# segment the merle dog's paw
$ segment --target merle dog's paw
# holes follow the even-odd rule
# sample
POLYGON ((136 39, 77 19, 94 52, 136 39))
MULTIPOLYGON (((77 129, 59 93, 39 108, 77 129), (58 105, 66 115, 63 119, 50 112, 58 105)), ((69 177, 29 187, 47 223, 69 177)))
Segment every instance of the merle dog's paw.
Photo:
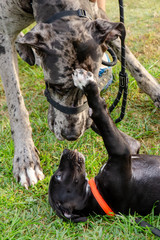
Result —
POLYGON ((15 153, 13 161, 13 172, 15 177, 18 182, 27 189, 28 189, 29 186, 34 185, 40 180, 44 179, 44 175, 40 166, 40 162, 37 149, 35 147, 33 142, 32 141, 29 143, 25 143, 27 144, 20 143, 18 147, 16 148, 15 149, 15 153))
POLYGON ((94 79, 93 73, 90 72, 83 69, 75 69, 73 75, 72 75, 74 83, 74 85, 82 90, 83 90, 83 88, 87 85, 88 85, 89 82, 97 82, 94 79))
POLYGON ((154 105, 159 108, 160 108, 160 94, 154 101, 154 105))

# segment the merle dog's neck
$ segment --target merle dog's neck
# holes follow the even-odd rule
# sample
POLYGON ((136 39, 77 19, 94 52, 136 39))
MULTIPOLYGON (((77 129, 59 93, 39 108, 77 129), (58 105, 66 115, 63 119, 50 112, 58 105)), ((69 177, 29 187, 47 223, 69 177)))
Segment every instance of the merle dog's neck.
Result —
POLYGON ((84 0, 74 0, 76 1, 70 0, 44 0, 33 0, 32 4, 33 8, 34 17, 37 23, 38 22, 43 22, 47 21, 50 17, 54 15, 55 13, 67 10, 78 10, 79 8, 90 11, 89 4, 89 0, 88 1, 84 0))

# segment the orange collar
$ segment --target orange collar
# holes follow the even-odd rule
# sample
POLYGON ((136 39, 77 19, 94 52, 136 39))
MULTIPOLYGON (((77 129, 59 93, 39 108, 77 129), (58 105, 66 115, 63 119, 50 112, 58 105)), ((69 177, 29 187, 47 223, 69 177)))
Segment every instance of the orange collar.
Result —
POLYGON ((100 206, 106 214, 110 216, 114 216, 115 214, 108 205, 100 194, 97 188, 94 178, 93 178, 88 181, 88 182, 90 186, 92 193, 100 206))

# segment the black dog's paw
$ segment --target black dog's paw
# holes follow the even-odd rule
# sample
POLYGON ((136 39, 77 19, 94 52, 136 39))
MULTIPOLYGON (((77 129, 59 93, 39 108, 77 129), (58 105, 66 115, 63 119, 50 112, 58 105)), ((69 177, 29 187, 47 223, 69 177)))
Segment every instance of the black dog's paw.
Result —
POLYGON ((88 85, 89 82, 97 82, 94 79, 93 73, 90 72, 83 69, 75 69, 73 75, 72 75, 74 83, 75 86, 80 89, 83 90, 86 85, 88 85))

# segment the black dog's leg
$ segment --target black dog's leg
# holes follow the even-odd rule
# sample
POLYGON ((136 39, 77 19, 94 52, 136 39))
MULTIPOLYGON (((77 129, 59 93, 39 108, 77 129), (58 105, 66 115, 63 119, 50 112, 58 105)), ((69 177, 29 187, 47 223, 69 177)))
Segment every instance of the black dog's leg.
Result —
POLYGON ((130 158, 130 149, 128 144, 123 137, 121 133, 117 128, 110 117, 106 108, 106 105, 103 99, 100 97, 97 84, 95 80, 93 78, 93 74, 82 69, 76 69, 74 73, 73 78, 75 86, 76 86, 84 91, 86 95, 88 102, 89 106, 92 110, 93 111, 92 116, 91 116, 99 131, 103 139, 106 148, 110 157, 114 155, 117 160, 121 157, 130 158))

